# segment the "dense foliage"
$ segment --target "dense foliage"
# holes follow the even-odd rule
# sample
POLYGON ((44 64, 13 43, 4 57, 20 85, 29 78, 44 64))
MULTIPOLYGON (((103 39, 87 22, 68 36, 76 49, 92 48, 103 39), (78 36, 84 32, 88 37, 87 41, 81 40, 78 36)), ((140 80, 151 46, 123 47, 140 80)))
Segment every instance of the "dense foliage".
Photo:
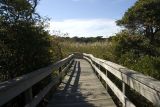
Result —
POLYGON ((127 29, 121 33, 117 34, 116 40, 117 37, 118 46, 116 48, 116 56, 118 56, 118 63, 122 63, 122 64, 131 68, 142 72, 145 74, 150 75, 158 79, 160 79, 160 71, 159 73, 160 67, 159 68, 160 62, 160 16, 160 0, 138 0, 133 6, 126 11, 124 15, 121 19, 117 21, 117 25, 123 26, 127 29), (130 33, 126 33, 127 30, 130 33))
POLYGON ((43 18, 40 17, 35 11, 35 9, 37 5, 39 0, 1 0, 0 3, 0 76, 1 74, 0 79, 1 81, 10 79, 26 73, 28 73, 34 70, 47 65, 52 62, 52 55, 51 50, 54 50, 51 48, 50 35, 44 29, 44 23, 43 18))
POLYGON ((118 20, 117 23, 118 25, 126 27, 128 29, 134 33, 137 32, 141 34, 146 36, 151 41, 149 42, 154 43, 156 38, 156 34, 160 31, 160 0, 139 0, 135 3, 136 4, 127 10, 121 20, 118 20))
POLYGON ((117 42, 117 44, 114 51, 114 55, 116 56, 116 62, 123 65, 129 67, 127 68, 133 69, 137 71, 141 72, 144 74, 149 75, 155 78, 160 79, 160 71, 159 73, 160 67, 157 66, 160 65, 160 47, 158 47, 154 45, 150 44, 150 40, 147 38, 142 36, 136 35, 129 35, 131 34, 124 32, 118 33, 116 37, 113 37, 112 41, 117 42))

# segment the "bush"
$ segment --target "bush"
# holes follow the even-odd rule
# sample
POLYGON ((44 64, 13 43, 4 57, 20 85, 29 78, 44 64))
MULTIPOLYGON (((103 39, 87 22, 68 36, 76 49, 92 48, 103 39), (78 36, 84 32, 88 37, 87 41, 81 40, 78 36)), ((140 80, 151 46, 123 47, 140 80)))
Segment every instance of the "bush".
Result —
POLYGON ((142 73, 153 77, 160 80, 160 74, 159 69, 160 71, 160 65, 159 67, 160 63, 160 57, 154 57, 146 55, 147 56, 140 57, 137 62, 132 65, 131 68, 142 73))
POLYGON ((123 65, 129 68, 143 73, 144 74, 151 76, 155 78, 160 79, 160 72, 159 74, 160 67, 157 65, 160 65, 160 61, 159 56, 160 56, 159 51, 160 53, 160 48, 152 44, 151 45, 149 41, 146 37, 138 35, 132 35, 127 32, 122 32, 113 37, 111 41, 116 43, 115 48, 113 53, 116 57, 116 63, 122 64, 123 65))

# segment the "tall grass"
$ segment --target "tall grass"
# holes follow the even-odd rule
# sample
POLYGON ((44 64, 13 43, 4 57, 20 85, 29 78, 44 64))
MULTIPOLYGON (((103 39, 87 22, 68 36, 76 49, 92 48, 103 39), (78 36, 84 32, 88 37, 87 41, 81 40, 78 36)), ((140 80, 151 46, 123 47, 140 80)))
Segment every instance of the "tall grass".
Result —
POLYGON ((88 43, 84 43, 72 42, 66 41, 61 43, 62 51, 63 55, 66 56, 74 52, 86 53, 91 54, 92 54, 96 57, 102 58, 103 59, 112 60, 115 58, 111 58, 115 56, 112 54, 114 50, 114 44, 110 42, 106 41, 102 42, 96 42, 88 43))

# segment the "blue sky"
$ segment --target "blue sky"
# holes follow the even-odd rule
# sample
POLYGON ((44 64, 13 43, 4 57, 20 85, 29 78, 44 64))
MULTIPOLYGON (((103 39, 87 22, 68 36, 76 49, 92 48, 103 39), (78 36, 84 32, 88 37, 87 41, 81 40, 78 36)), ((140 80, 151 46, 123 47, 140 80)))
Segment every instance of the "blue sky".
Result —
POLYGON ((116 26, 115 21, 121 18, 126 10, 136 2, 136 0, 41 0, 37 8, 38 13, 43 16, 47 16, 47 17, 51 18, 50 22, 50 28, 49 26, 50 33, 55 33, 55 31, 59 31, 63 33, 69 33, 69 36, 81 36, 85 37, 92 36, 103 36, 105 37, 113 35, 118 32, 120 31, 120 27, 116 26))

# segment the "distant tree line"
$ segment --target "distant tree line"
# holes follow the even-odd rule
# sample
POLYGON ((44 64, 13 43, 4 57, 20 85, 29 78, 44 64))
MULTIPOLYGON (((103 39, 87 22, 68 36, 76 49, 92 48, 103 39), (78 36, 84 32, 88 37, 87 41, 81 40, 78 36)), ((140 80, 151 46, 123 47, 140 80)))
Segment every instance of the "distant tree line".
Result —
POLYGON ((81 43, 87 43, 98 42, 102 42, 106 40, 107 40, 107 38, 103 38, 103 36, 91 37, 80 37, 76 36, 74 37, 58 37, 63 41, 71 41, 81 43))

